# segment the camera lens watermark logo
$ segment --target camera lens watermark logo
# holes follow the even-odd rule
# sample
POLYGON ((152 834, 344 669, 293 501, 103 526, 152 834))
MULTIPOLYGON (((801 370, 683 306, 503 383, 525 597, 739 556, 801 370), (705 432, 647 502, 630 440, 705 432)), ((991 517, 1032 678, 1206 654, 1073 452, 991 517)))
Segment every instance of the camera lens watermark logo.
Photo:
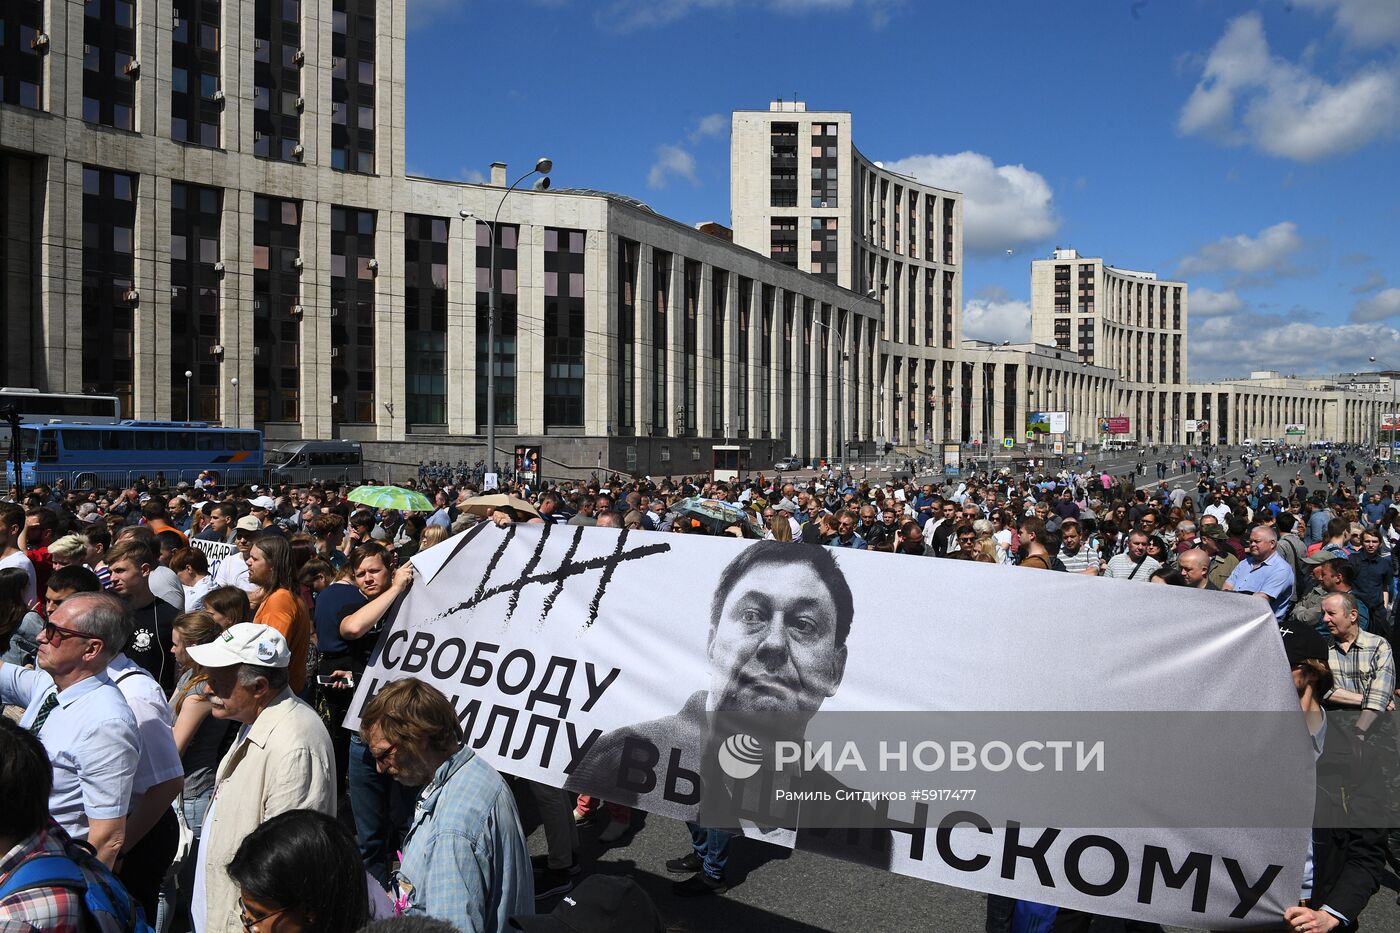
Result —
POLYGON ((726 775, 737 780, 744 780, 752 777, 760 770, 762 758, 762 747, 758 740, 747 734, 741 733, 730 736, 718 749, 717 755, 721 769, 726 775))

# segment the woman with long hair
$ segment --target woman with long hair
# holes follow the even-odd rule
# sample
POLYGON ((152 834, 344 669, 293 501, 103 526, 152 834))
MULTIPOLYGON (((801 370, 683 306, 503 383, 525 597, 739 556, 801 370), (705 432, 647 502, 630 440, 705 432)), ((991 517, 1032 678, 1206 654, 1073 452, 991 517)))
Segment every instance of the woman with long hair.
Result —
MULTIPOLYGON (((351 734, 347 770, 351 804, 365 868, 386 890, 389 885, 389 863, 411 818, 417 789, 409 789, 378 770, 376 760, 358 734, 351 734)), ((379 542, 366 542, 352 551, 347 569, 359 592, 358 603, 345 593, 347 607, 338 624, 341 649, 346 660, 343 668, 328 673, 344 682, 361 676, 375 644, 382 621, 392 605, 412 583, 414 570, 410 564, 400 565, 395 571, 392 553, 379 542)), ((348 687, 338 691, 326 690, 328 698, 334 693, 344 693, 346 707, 352 692, 348 687)), ((333 651, 329 639, 321 650, 333 651)))
MULTIPOLYGON (((436 524, 425 528, 420 534, 418 552, 420 553, 445 540, 451 535, 450 529, 436 524)), ((400 558, 405 557, 400 551, 400 558)))
POLYGON ((224 630, 235 624, 252 621, 252 611, 247 592, 239 587, 230 585, 212 588, 204 595, 203 610, 209 612, 224 630))
POLYGON ((370 892, 353 836, 335 819, 313 810, 291 810, 272 817, 244 838, 226 869, 239 890, 240 920, 245 929, 298 931, 302 933, 352 933, 371 921, 370 892))
POLYGON ((213 795, 215 775, 231 722, 213 717, 206 692, 207 675, 204 669, 188 655, 188 647, 212 642, 223 633, 223 628, 209 612, 193 611, 181 614, 174 620, 170 650, 180 674, 170 700, 175 716, 173 734, 185 773, 185 782, 181 791, 180 814, 193 839, 189 852, 180 866, 177 876, 177 891, 174 901, 173 929, 190 929, 189 915, 200 834, 213 795))
POLYGON ((311 630, 311 621, 306 605, 299 596, 301 585, 293 560, 292 549, 287 539, 278 534, 268 533, 255 538, 246 558, 250 582, 260 587, 264 596, 253 619, 254 623, 268 625, 283 635, 287 642, 291 657, 288 669, 289 684, 293 692, 300 694, 305 686, 311 630))
POLYGON ((30 607, 25 598, 30 579, 28 572, 18 567, 0 568, 0 660, 20 666, 33 664, 38 647, 37 638, 44 624, 41 616, 30 607))

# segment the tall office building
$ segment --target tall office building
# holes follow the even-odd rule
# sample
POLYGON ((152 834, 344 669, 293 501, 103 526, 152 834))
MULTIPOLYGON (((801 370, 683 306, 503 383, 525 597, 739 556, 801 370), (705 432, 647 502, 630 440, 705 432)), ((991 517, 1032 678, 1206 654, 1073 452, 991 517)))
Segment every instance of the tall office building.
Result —
MULTIPOLYGON (((1143 368, 1055 344, 992 348, 961 339, 962 196, 880 168, 853 145, 851 115, 788 105, 734 114, 734 243, 659 215, 634 198, 590 189, 514 190, 502 164, 477 186, 405 174, 405 4, 380 0, 3 0, 0 24, 0 384, 114 394, 137 419, 193 418, 262 429, 270 440, 340 437, 363 442, 367 460, 396 468, 419 459, 473 460, 483 456, 488 358, 495 357, 499 461, 518 443, 542 444, 548 474, 608 468, 649 474, 703 472, 714 444, 743 443, 759 464, 781 456, 870 455, 887 443, 913 451, 1020 435, 1028 409, 1071 411, 1070 440, 1093 440, 1095 417, 1143 406, 1155 414, 1133 425, 1143 440, 1181 436, 1140 377, 1175 379, 1172 342, 1143 342, 1143 368), (499 310, 494 348, 486 344, 493 253, 499 310)), ((1311 429, 1334 439, 1360 439, 1370 416, 1337 393, 1320 393, 1311 429)), ((1220 423, 1248 433, 1255 399, 1289 390, 1262 386, 1211 393, 1212 411, 1239 411, 1220 423)), ((1105 308, 1095 345, 1105 347, 1120 319, 1105 308)))

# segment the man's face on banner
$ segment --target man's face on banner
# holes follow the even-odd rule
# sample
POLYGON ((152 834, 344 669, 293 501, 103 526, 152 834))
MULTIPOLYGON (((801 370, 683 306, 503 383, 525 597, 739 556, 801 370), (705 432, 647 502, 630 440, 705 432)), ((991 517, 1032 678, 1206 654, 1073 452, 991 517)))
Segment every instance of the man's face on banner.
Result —
POLYGON ((721 710, 799 714, 808 719, 840 686, 846 659, 846 646, 836 644, 837 614, 827 586, 811 567, 797 562, 786 565, 760 563, 737 580, 727 596, 707 648, 712 668, 711 701, 721 710))

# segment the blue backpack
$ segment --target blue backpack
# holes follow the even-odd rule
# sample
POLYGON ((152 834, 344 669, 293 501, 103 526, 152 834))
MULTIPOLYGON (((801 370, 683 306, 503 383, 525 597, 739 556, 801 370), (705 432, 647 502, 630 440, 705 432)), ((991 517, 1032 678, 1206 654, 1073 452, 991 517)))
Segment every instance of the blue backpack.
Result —
POLYGON ((141 906, 133 900, 116 876, 86 848, 75 842, 68 846, 66 855, 48 854, 32 857, 15 869, 0 887, 0 901, 26 890, 55 887, 65 888, 81 895, 86 929, 104 933, 154 933, 153 928, 147 923, 141 906))

